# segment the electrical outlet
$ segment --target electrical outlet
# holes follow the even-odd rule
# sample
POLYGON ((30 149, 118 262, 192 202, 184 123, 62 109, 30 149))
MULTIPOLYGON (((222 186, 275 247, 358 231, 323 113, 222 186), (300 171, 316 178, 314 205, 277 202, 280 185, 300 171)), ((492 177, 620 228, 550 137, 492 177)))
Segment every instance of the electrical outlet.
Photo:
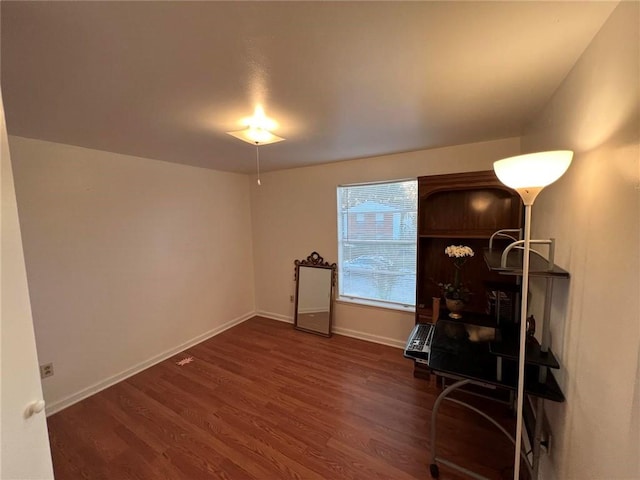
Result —
POLYGON ((293 303, 294 301, 294 295, 290 295, 290 302, 293 303))
POLYGON ((46 364, 40 365, 40 374, 42 379, 49 377, 54 375, 53 363, 50 363, 46 364))

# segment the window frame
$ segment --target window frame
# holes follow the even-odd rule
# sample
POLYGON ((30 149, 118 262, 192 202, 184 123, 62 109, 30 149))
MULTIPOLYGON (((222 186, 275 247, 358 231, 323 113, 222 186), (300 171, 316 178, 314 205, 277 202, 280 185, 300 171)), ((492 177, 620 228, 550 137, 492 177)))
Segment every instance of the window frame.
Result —
MULTIPOLYGON (((336 303, 353 304, 370 307, 406 312, 415 312, 415 297, 413 304, 379 299, 366 298, 342 293, 343 255, 343 244, 347 241, 342 226, 344 223, 348 223, 348 212, 341 210, 341 193, 343 189, 353 187, 361 187, 391 184, 397 184, 409 182, 414 182, 416 190, 415 209, 410 211, 414 213, 416 220, 416 231, 414 237, 408 242, 413 242, 417 254, 417 245, 418 241, 417 228, 417 211, 418 207, 417 188, 417 178, 402 178, 404 179, 348 184, 341 184, 336 187, 337 211, 336 225, 337 229, 338 271, 338 287, 336 290, 336 303)), ((413 274, 415 278, 417 272, 417 264, 413 274)), ((413 286, 415 292, 415 282, 413 286)))

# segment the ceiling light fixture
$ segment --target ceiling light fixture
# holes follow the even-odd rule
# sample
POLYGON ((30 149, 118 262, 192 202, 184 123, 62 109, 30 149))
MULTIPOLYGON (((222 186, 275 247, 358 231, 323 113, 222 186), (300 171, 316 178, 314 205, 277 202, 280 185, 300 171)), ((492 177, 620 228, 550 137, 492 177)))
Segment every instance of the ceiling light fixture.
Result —
POLYGON ((226 133, 245 142, 252 144, 256 146, 256 152, 257 184, 261 185, 260 177, 259 146, 280 142, 286 140, 274 134, 269 130, 277 129, 278 125, 276 121, 266 116, 262 107, 259 105, 255 107, 254 116, 243 119, 241 123, 247 127, 239 131, 226 132, 226 133))

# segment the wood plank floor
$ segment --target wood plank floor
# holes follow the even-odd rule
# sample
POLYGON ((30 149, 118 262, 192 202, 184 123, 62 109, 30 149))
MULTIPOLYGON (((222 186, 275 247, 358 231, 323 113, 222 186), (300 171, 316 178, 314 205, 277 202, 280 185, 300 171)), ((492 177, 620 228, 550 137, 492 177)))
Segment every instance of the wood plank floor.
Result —
MULTIPOLYGON (((124 480, 129 479, 310 479, 392 479, 396 480, 429 479, 429 430, 431 409, 438 391, 432 383, 412 377, 412 362, 403 358, 401 350, 336 335, 329 339, 293 330, 292 325, 256 317, 48 418, 48 424, 56 479, 124 480), (180 367, 176 362, 186 356, 194 356, 194 362, 180 367)), ((457 405, 444 403, 438 423, 438 450, 448 458, 492 479, 510 478, 513 446, 483 419, 457 405)), ((456 480, 467 478, 441 465, 439 478, 456 480)), ((509 414, 493 404, 493 412, 509 422, 509 414)))

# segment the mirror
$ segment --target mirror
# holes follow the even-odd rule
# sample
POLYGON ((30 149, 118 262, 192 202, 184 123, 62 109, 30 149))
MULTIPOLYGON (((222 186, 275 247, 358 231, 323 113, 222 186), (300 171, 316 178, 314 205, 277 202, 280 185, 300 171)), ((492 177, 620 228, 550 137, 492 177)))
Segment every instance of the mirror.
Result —
POLYGON ((296 284, 295 307, 294 325, 296 329, 329 337, 331 333, 333 306, 333 288, 335 284, 336 270, 336 263, 330 264, 323 259, 317 252, 313 252, 306 260, 295 260, 295 276, 296 284))

